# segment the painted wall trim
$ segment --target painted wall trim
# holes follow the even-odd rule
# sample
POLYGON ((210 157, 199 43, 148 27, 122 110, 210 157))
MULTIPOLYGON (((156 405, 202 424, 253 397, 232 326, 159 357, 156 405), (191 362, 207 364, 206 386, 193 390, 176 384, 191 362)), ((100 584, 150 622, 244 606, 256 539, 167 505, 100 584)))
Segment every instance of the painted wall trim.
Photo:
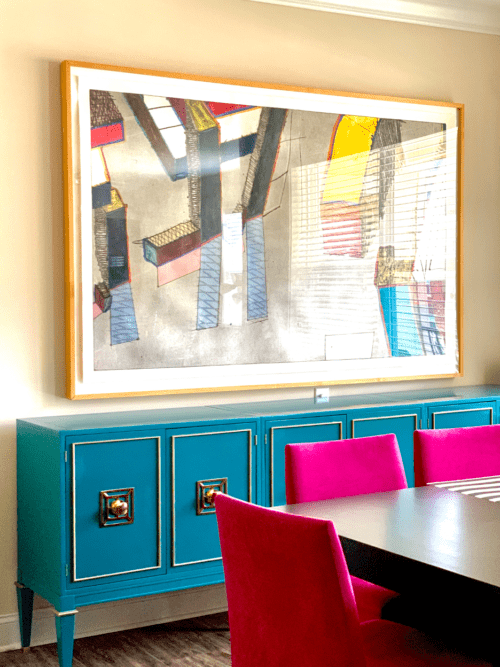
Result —
POLYGON ((455 0, 385 0, 382 10, 379 2, 375 0, 253 0, 251 1, 327 11, 351 15, 409 23, 474 32, 500 35, 500 0, 493 0, 487 2, 480 0, 471 1, 455 0))
MULTIPOLYGON (((75 618, 75 638, 98 635, 168 622, 226 611, 227 603, 224 583, 187 590, 169 592, 164 594, 80 607, 75 618)), ((34 609, 31 646, 37 646, 56 642, 54 615, 52 607, 34 609)), ((18 615, 14 613, 0 616, 0 653, 21 648, 19 632, 18 615)))

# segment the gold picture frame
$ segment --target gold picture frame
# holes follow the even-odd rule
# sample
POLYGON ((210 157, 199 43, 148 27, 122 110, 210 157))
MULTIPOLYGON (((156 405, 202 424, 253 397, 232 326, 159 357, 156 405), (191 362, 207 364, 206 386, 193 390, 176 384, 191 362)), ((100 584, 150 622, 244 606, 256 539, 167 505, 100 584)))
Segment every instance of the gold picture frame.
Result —
POLYGON ((225 391, 453 377, 463 375, 462 267, 463 104, 404 99, 67 61, 61 65, 64 150, 66 325, 66 394, 69 399, 225 391))

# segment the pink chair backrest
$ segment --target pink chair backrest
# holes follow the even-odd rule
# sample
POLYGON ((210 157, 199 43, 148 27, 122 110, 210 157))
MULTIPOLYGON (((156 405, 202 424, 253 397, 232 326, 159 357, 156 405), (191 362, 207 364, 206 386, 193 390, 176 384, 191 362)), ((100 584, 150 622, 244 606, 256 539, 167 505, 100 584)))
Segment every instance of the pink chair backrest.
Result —
POLYGON ((285 445, 286 498, 289 504, 376 492, 398 490, 408 487, 401 455, 395 434, 384 435, 334 441, 285 445))
POLYGON ((414 454, 415 486, 422 486, 429 482, 448 481, 486 476, 500 475, 500 425, 489 425, 483 426, 414 431, 414 454))
POLYGON ((342 549, 335 528, 330 521, 301 517, 258 506, 218 493, 215 502, 226 584, 231 642, 232 667, 331 667, 340 665, 347 667, 367 667, 361 647, 360 630, 352 588, 342 549))

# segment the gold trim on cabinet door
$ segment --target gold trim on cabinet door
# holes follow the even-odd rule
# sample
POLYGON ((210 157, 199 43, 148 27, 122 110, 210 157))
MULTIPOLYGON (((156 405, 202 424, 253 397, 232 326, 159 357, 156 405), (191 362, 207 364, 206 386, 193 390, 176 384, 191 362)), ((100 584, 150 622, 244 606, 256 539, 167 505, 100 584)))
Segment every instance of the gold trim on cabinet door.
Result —
POLYGON ((335 421, 333 422, 324 422, 308 424, 293 424, 271 427, 270 430, 270 506, 274 507, 274 431, 280 429, 302 428, 319 426, 338 425, 340 426, 340 436, 339 440, 343 440, 342 425, 342 421, 335 421))
POLYGON ((171 520, 172 524, 171 545, 171 557, 172 567, 196 564, 206 562, 222 560, 222 557, 220 557, 183 562, 178 563, 175 559, 175 535, 176 537, 175 520, 175 440, 180 438, 195 437, 205 437, 211 435, 219 435, 235 433, 247 433, 248 439, 247 447, 248 453, 248 502, 252 502, 252 429, 236 429, 236 430, 194 433, 171 435, 171 477, 172 481, 171 488, 171 520))
POLYGON ((409 414, 391 415, 384 416, 378 417, 374 417, 360 418, 351 420, 351 427, 352 437, 355 438, 355 422, 368 421, 374 421, 386 419, 395 419, 407 417, 413 417, 415 422, 414 430, 418 430, 418 415, 413 413, 407 413, 409 414))
POLYGON ((78 442, 71 442, 72 454, 72 475, 71 477, 72 487, 71 495, 72 507, 72 583, 109 577, 157 569, 161 568, 161 492, 161 440, 160 435, 140 438, 125 438, 105 440, 78 442), (115 442, 150 440, 152 439, 157 441, 157 504, 158 518, 157 541, 157 559, 158 565, 150 567, 124 571, 116 572, 88 577, 76 578, 76 565, 77 556, 76 549, 76 487, 75 464, 75 451, 77 445, 100 444, 115 442))
POLYGON ((435 415, 450 414, 455 414, 469 412, 490 411, 490 425, 493 425, 493 407, 482 407, 480 408, 467 409, 459 410, 441 411, 437 411, 432 413, 431 426, 432 429, 436 429, 435 422, 435 415))

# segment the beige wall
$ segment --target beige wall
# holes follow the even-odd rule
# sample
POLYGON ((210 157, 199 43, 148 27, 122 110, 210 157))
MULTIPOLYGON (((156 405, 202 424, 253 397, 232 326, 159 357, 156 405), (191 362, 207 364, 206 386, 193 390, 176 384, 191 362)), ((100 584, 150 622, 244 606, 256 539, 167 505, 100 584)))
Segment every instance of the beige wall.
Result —
MULTIPOLYGON (((91 0, 2 1, 1 121, 0 204, 0 273, 1 388, 0 419, 0 615, 15 612, 14 581, 16 577, 15 482, 15 418, 86 411, 96 412, 250 400, 311 396, 312 389, 110 400, 72 403, 62 397, 64 372, 62 163, 61 154, 59 63, 66 59, 369 93, 465 103, 465 376, 458 380, 384 385, 384 390, 500 382, 498 333, 500 223, 498 219, 500 165, 499 80, 499 37, 401 24, 255 3, 244 0, 152 0, 146 3, 129 0, 113 3, 91 0)), ((333 389, 332 393, 377 391, 374 384, 333 389)))

